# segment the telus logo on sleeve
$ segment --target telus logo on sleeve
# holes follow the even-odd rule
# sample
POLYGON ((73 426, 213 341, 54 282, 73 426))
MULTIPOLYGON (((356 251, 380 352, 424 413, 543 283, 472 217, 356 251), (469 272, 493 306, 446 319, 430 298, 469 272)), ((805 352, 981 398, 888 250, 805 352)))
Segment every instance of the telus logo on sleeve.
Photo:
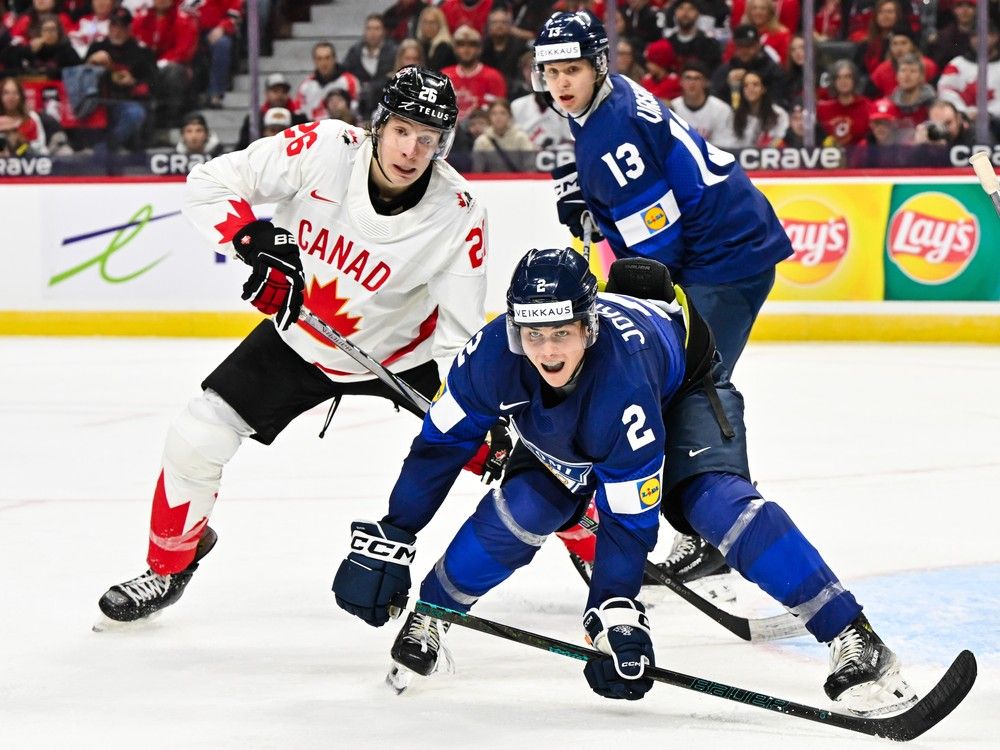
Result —
POLYGON ((513 304, 514 323, 550 323, 573 319, 572 301, 558 301, 554 302, 531 304, 513 304))

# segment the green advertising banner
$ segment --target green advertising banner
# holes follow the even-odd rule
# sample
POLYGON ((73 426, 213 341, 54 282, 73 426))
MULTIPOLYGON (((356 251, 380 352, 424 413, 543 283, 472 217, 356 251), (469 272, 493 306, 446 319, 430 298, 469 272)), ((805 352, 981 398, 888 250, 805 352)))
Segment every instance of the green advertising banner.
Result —
POLYGON ((892 191, 884 248, 885 300, 1000 300, 1000 221, 990 200, 978 184, 926 184, 920 185, 896 185, 892 191))

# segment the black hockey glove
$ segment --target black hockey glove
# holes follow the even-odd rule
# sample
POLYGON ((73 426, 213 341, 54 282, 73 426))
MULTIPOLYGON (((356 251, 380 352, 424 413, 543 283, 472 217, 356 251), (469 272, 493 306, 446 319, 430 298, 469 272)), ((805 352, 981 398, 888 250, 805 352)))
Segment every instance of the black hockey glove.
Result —
POLYGON ((655 666, 654 656, 645 609, 641 603, 625 597, 612 597, 598 607, 589 609, 584 616, 584 626, 595 648, 612 658, 591 658, 584 669, 585 676, 592 689, 601 696, 614 699, 637 700, 643 698, 653 685, 653 679, 644 676, 645 666, 655 666))
POLYGON ((560 222, 569 228, 574 237, 584 240, 584 226, 585 220, 589 221, 591 232, 590 241, 599 241, 602 237, 585 202, 578 184, 577 168, 575 162, 570 163, 557 167, 552 171, 558 216, 560 222))
POLYGON ((384 522, 356 521, 352 523, 351 551, 337 571, 332 588, 339 606, 377 628, 389 621, 389 604, 396 594, 408 592, 411 585, 409 567, 415 556, 415 535, 384 522))
POLYGON ((490 430, 486 439, 480 447, 475 456, 465 465, 465 469, 481 477, 482 481, 488 484, 501 479, 507 464, 513 445, 507 429, 508 423, 507 418, 501 418, 490 430))
POLYGON ((237 257, 253 269, 243 288, 242 299, 247 300, 266 315, 276 315, 276 325, 284 331, 297 319, 302 306, 305 283, 299 248, 293 235, 287 230, 273 225, 266 221, 258 220, 248 224, 238 231, 232 240, 237 257))

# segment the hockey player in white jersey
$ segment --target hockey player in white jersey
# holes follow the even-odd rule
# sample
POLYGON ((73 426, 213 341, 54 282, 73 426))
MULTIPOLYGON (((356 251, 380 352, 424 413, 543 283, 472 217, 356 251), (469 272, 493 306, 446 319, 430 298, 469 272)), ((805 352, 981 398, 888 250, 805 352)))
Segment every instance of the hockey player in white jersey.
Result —
POLYGON ((202 383, 203 391, 171 422, 153 498, 146 572, 107 591, 98 602, 103 614, 115 622, 141 619, 176 601, 217 538, 208 523, 220 486, 222 470, 247 436, 269 445, 291 420, 322 402, 348 395, 376 395, 414 411, 371 374, 297 320, 302 303, 425 396, 434 395, 456 354, 483 323, 486 282, 487 216, 464 179, 444 161, 452 142, 457 118, 455 91, 446 76, 410 66, 388 81, 368 132, 331 119, 297 126, 195 168, 189 177, 185 212, 210 245, 234 249, 233 255, 253 268, 242 297, 275 320, 264 320, 202 383), (273 223, 255 218, 251 205, 275 203, 273 223))

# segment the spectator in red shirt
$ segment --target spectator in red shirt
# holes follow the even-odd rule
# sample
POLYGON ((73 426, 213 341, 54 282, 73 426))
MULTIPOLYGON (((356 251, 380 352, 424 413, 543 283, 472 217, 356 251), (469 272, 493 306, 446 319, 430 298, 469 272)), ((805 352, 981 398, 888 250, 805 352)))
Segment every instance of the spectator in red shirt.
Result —
POLYGON ((202 0, 197 7, 197 13, 200 39, 209 52, 208 81, 206 93, 206 107, 214 109, 221 109, 224 95, 228 87, 233 48, 242 19, 243 0, 202 0))
POLYGON ((862 35, 852 34, 851 41, 860 41, 858 53, 862 67, 869 76, 875 69, 888 55, 889 38, 894 28, 904 21, 904 13, 898 0, 878 0, 873 14, 869 23, 867 33, 862 35))
POLYGON ((444 0, 440 7, 447 21, 450 32, 454 35, 461 26, 466 25, 477 31, 481 36, 485 34, 489 14, 493 4, 491 0, 444 0))
POLYGON ((829 73, 830 79, 829 92, 832 97, 817 103, 817 119, 827 137, 823 145, 849 146, 859 143, 867 136, 870 101, 865 97, 859 95, 860 86, 859 75, 856 65, 849 60, 843 59, 832 63, 829 73))
POLYGON ((461 26, 454 32, 454 43, 458 64, 447 67, 441 71, 450 78, 456 91, 460 122, 474 109, 486 109, 493 100, 506 97, 507 91, 506 81, 500 72, 480 61, 482 40, 479 32, 468 26, 461 26))
POLYGON ((669 106, 670 101, 680 95, 681 91, 680 80, 674 69, 676 65, 676 58, 672 47, 666 39, 659 39, 648 45, 645 51, 645 64, 647 72, 640 81, 641 85, 669 106))
POLYGON ((398 0, 394 4, 384 11, 382 15, 388 37, 398 43, 407 38, 415 35, 418 17, 427 4, 424 0, 398 0))
POLYGON ((181 113, 188 110, 189 90, 192 77, 190 66, 198 46, 198 29, 197 20, 179 8, 180 0, 152 0, 152 7, 138 11, 133 21, 132 32, 138 41, 153 51, 156 57, 158 72, 154 82, 153 92, 157 103, 157 120, 160 127, 171 127, 179 123, 181 113))
MULTIPOLYGON (((801 5, 800 0, 774 0, 775 15, 780 24, 790 31, 798 30, 801 12, 801 5)), ((741 23, 754 23, 746 20, 747 9, 749 4, 748 0, 732 0, 732 11, 730 15, 730 24, 733 30, 741 23)))
POLYGON ((895 104, 888 98, 883 98, 870 103, 869 112, 869 131, 864 140, 850 152, 849 167, 867 167, 898 166, 894 147, 897 143, 897 124, 900 114, 895 104))
POLYGON ((914 34, 906 23, 897 26, 890 35, 889 50, 889 57, 877 66, 871 74, 870 81, 873 89, 871 93, 880 96, 890 96, 896 85, 896 72, 899 60, 908 55, 916 55, 921 57, 924 67, 926 80, 932 83, 938 76, 938 66, 929 58, 921 54, 914 34))

